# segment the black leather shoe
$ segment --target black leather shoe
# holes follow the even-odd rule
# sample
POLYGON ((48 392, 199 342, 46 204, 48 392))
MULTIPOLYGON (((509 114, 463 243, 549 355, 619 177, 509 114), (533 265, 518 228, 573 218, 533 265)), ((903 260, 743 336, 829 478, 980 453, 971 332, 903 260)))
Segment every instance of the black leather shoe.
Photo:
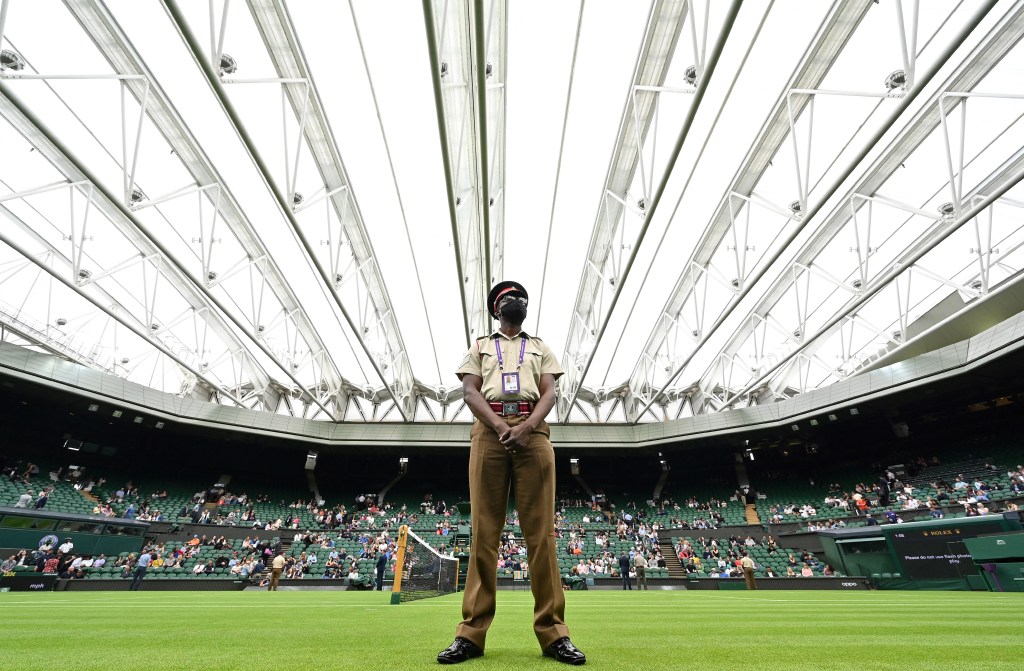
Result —
POLYGON ((554 643, 543 651, 544 656, 551 657, 562 663, 573 665, 582 665, 586 663, 586 658, 584 654, 572 644, 571 640, 567 637, 563 637, 554 643))
POLYGON ((442 664, 455 664, 463 662, 471 658, 479 657, 485 654, 483 650, 465 638, 457 637, 449 647, 438 654, 437 661, 442 664))

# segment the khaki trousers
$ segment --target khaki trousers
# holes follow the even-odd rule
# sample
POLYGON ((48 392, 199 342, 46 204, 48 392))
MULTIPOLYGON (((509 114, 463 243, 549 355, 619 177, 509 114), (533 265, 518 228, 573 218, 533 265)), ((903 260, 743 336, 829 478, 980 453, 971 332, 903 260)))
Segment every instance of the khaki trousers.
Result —
POLYGON ((743 567, 742 570, 746 583, 746 590, 757 590, 757 587, 753 568, 743 567))
MULTIPOLYGON (((543 650, 570 632, 563 619, 565 603, 558 569, 554 521, 555 466, 549 426, 544 421, 531 436, 528 447, 510 455, 499 441, 495 432, 478 420, 472 427, 469 475, 473 539, 462 608, 463 621, 457 626, 456 636, 463 637, 483 649, 487 632, 496 611, 497 561, 501 533, 505 524, 510 486, 514 478, 516 503, 528 553, 531 587, 534 598, 534 631, 543 650)), ((507 417, 509 427, 524 422, 525 417, 507 417)))
POLYGON ((283 569, 272 569, 270 581, 268 591, 277 591, 278 587, 279 580, 282 573, 283 569))

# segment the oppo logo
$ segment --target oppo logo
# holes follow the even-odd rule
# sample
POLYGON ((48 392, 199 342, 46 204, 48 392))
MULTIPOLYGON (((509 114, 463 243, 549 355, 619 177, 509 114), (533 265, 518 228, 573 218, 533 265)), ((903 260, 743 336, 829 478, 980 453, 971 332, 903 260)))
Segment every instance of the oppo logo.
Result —
POLYGON ((858 583, 854 582, 843 582, 840 584, 844 587, 858 587, 859 585, 858 583))

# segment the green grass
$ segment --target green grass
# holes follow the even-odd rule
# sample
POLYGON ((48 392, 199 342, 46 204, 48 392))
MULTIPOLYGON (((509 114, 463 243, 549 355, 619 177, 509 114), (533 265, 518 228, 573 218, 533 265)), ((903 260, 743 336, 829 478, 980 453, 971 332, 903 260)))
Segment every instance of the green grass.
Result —
MULTIPOLYGON (((661 669, 805 671, 891 669, 897 671, 1019 670, 1023 595, 978 593, 760 591, 756 593, 737 592, 591 591, 567 593, 567 619, 575 643, 588 655, 587 668, 638 671, 661 669)), ((0 668, 13 671, 144 670, 196 669, 206 671, 255 669, 312 671, 438 669, 434 656, 451 641, 460 613, 460 595, 390 606, 388 593, 323 591, 248 592, 0 593, 0 668)), ((542 656, 532 633, 532 598, 525 592, 501 592, 485 656, 459 666, 468 671, 565 668, 542 656)))

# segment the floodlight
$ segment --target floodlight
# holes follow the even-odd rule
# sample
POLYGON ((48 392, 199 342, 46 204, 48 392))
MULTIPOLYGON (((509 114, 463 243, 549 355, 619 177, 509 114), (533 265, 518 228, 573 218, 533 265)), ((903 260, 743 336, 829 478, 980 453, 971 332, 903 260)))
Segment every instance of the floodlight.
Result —
POLYGON ((226 74, 234 74, 237 70, 237 62, 233 57, 223 52, 220 56, 220 64, 219 71, 222 76, 226 74))
POLYGON ((793 432, 798 432, 799 430, 799 425, 797 424, 793 424, 792 423, 791 428, 793 432))
POLYGON ((100 405, 96 404, 90 404, 88 407, 88 411, 93 412, 99 411, 98 410, 100 405))
POLYGON ((154 427, 157 429, 161 429, 165 426, 164 422, 160 421, 159 421, 155 423, 154 427))
POLYGON ((891 91, 899 89, 905 89, 907 82, 906 72, 901 69, 893 72, 887 77, 884 83, 886 90, 891 91))
POLYGON ((118 418, 122 417, 123 413, 123 411, 119 410, 114 410, 112 414, 113 418, 118 418))
POLYGON ((136 416, 133 421, 133 423, 137 424, 141 424, 143 421, 143 417, 141 416, 136 416))
POLYGON ((0 70, 4 70, 19 71, 23 70, 25 66, 25 62, 19 54, 10 50, 2 50, 0 53, 0 70))
POLYGON ((952 202, 947 202, 942 204, 938 207, 938 211, 943 219, 950 220, 955 217, 955 208, 952 202))
POLYGON ((299 192, 294 192, 292 197, 293 207, 297 207, 303 202, 304 198, 303 194, 299 192))
POLYGON ((818 426, 819 423, 817 419, 812 418, 809 421, 810 426, 818 426))
POLYGON ((697 74, 695 64, 687 67, 684 73, 684 78, 687 84, 691 86, 696 86, 697 74))
POLYGON ((828 417, 829 420, 833 422, 837 421, 837 415, 833 414, 829 414, 828 417))

